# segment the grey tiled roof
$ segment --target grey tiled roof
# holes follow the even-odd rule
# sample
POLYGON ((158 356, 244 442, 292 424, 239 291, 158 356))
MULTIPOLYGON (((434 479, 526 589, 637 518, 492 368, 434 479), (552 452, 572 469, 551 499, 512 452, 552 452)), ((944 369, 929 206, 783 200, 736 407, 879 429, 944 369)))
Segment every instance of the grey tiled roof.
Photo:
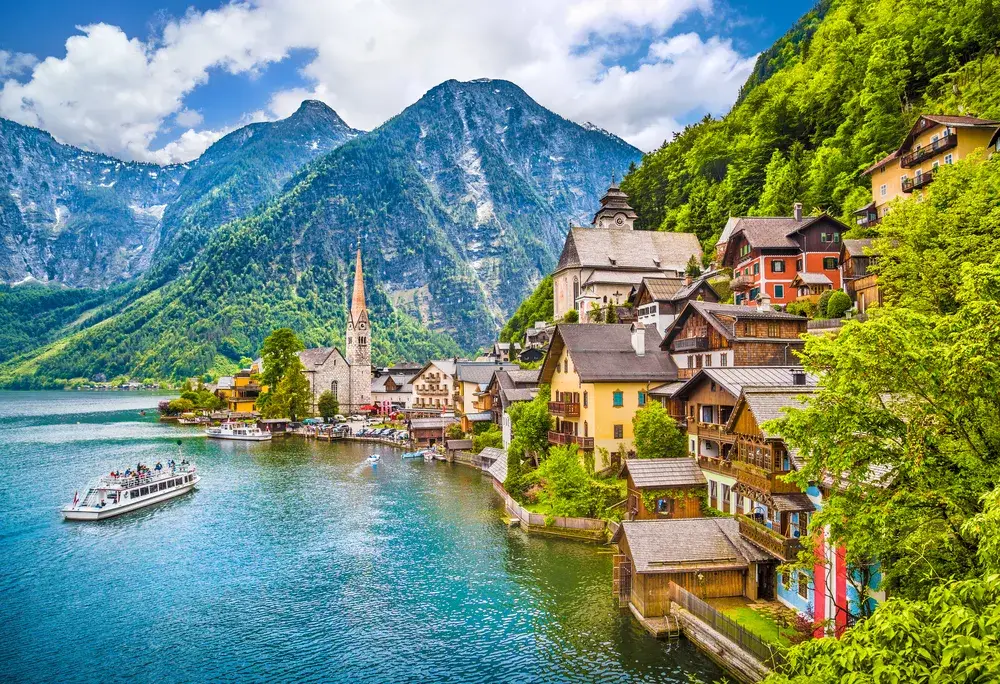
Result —
POLYGON ((434 429, 443 428, 453 423, 457 422, 455 418, 450 416, 433 416, 435 417, 413 418, 410 422, 411 429, 434 429))
POLYGON ((569 351, 574 369, 583 382, 618 381, 636 381, 665 382, 677 378, 677 367, 669 355, 659 349, 660 335, 654 326, 645 326, 645 349, 643 357, 636 354, 631 342, 631 324, 559 324, 556 334, 569 351))
POLYGON ((691 487, 708 484, 697 462, 690 457, 675 458, 643 459, 625 459, 625 470, 639 489, 652 488, 691 487))
POLYGON ((671 270, 682 272, 693 254, 700 260, 702 255, 701 246, 695 234, 674 232, 584 228, 570 228, 555 272, 572 267, 589 267, 619 270, 644 270, 648 271, 671 270))
MULTIPOLYGON (((674 392, 674 395, 688 391, 707 379, 714 381, 725 390, 735 397, 739 396, 745 386, 760 387, 796 387, 793 383, 793 372, 803 372, 801 367, 754 366, 746 367, 720 367, 704 368, 700 370, 686 382, 684 388, 674 392)), ((815 387, 818 383, 818 377, 807 373, 805 379, 806 387, 815 387)))
POLYGON ((455 376, 460 381, 486 385, 497 370, 516 370, 520 368, 515 364, 499 363, 491 362, 459 361, 456 365, 455 376))
POLYGON ((502 449, 494 447, 485 447, 480 451, 479 456, 481 460, 494 462, 502 457, 506 461, 506 452, 502 449))
POLYGON ((312 371, 325 363, 329 359, 331 355, 339 351, 334 347, 319 347, 317 348, 308 349, 298 352, 298 357, 307 371, 312 371))
MULTIPOLYGON (((815 387, 754 387, 746 386, 743 390, 743 398, 760 427, 767 421, 785 417, 785 409, 792 407, 800 408, 804 407, 804 401, 815 394, 815 387)), ((761 428, 765 436, 774 438, 778 436, 769 433, 761 428)), ((733 417, 729 420, 732 424, 733 417)))
POLYGON ((642 281, 652 300, 657 301, 669 301, 673 299, 675 295, 685 287, 683 278, 653 277, 645 277, 642 281))
POLYGON ((506 374, 515 385, 537 385, 540 372, 537 368, 532 370, 510 370, 506 371, 506 374))
POLYGON ((502 485, 505 481, 507 476, 507 456, 506 452, 502 452, 502 456, 497 458, 489 468, 488 471, 495 480, 502 485))
POLYGON ((791 284, 793 287, 798 283, 809 285, 832 285, 832 282, 829 277, 821 273, 803 272, 799 272, 793 279, 791 284))
POLYGON ((727 339, 731 340, 736 337, 733 324, 727 319, 742 320, 762 320, 807 322, 807 318, 773 310, 763 310, 759 307, 699 301, 688 301, 677 317, 666 329, 664 335, 664 346, 666 346, 674 333, 679 332, 683 327, 688 317, 698 312, 715 329, 727 339))
POLYGON ((772 498, 774 502, 776 510, 789 512, 808 511, 814 511, 815 507, 807 495, 803 493, 788 493, 786 494, 773 494, 772 498))
POLYGON ((593 284, 626 284, 635 286, 642 282, 643 278, 645 277, 643 272, 639 272, 624 270, 613 270, 599 269, 591 272, 582 285, 586 286, 593 284))
POLYGON ((731 217, 732 229, 727 237, 730 241, 737 233, 742 232, 752 247, 756 248, 767 247, 774 248, 779 247, 798 248, 798 243, 788 236, 796 231, 810 225, 821 217, 815 216, 807 216, 798 221, 793 217, 731 217))
POLYGON ((631 551, 635 572, 642 573, 690 572, 697 569, 716 570, 727 568, 745 568, 751 560, 763 560, 768 557, 752 549, 739 538, 738 523, 735 519, 713 518, 682 519, 623 522, 616 537, 624 536, 631 551))
POLYGON ((873 244, 873 239, 869 238, 864 239, 844 239, 842 242, 842 249, 850 256, 867 256, 866 252, 872 248, 873 244))

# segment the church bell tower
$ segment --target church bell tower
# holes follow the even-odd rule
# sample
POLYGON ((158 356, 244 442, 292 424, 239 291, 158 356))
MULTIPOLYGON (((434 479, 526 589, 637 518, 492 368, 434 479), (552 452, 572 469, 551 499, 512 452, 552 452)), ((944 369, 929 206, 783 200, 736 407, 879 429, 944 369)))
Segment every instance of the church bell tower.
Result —
POLYGON ((371 403, 371 328, 365 298, 361 251, 360 246, 357 251, 352 301, 348 316, 346 334, 346 359, 351 368, 350 411, 358 411, 360 407, 371 403))

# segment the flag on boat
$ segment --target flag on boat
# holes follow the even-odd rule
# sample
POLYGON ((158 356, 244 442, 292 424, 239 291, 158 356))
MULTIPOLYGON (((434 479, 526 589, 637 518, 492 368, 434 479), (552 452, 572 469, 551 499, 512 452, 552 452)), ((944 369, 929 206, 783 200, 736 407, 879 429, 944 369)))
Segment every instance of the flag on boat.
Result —
POLYGON ((76 507, 79 501, 78 492, 77 490, 74 494, 73 504, 73 507, 76 507))

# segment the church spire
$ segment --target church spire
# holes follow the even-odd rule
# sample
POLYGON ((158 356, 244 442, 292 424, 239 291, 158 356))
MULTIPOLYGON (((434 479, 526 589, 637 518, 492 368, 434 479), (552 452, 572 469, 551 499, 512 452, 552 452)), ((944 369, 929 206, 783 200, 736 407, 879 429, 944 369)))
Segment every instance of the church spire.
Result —
POLYGON ((366 310, 361 251, 360 245, 357 250, 353 295, 351 310, 351 318, 356 322, 362 312, 366 310))

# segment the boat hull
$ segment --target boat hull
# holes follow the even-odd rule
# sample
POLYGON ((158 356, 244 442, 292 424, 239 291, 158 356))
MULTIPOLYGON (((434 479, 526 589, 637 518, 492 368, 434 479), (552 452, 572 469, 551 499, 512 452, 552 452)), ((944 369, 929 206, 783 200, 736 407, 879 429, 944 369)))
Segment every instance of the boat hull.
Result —
POLYGON ((75 509, 71 507, 63 508, 61 512, 66 521, 93 521, 107 519, 131 512, 172 499, 192 491, 201 479, 196 475, 192 482, 157 494, 152 496, 123 505, 109 508, 97 509, 88 508, 84 509, 80 508, 75 509))

